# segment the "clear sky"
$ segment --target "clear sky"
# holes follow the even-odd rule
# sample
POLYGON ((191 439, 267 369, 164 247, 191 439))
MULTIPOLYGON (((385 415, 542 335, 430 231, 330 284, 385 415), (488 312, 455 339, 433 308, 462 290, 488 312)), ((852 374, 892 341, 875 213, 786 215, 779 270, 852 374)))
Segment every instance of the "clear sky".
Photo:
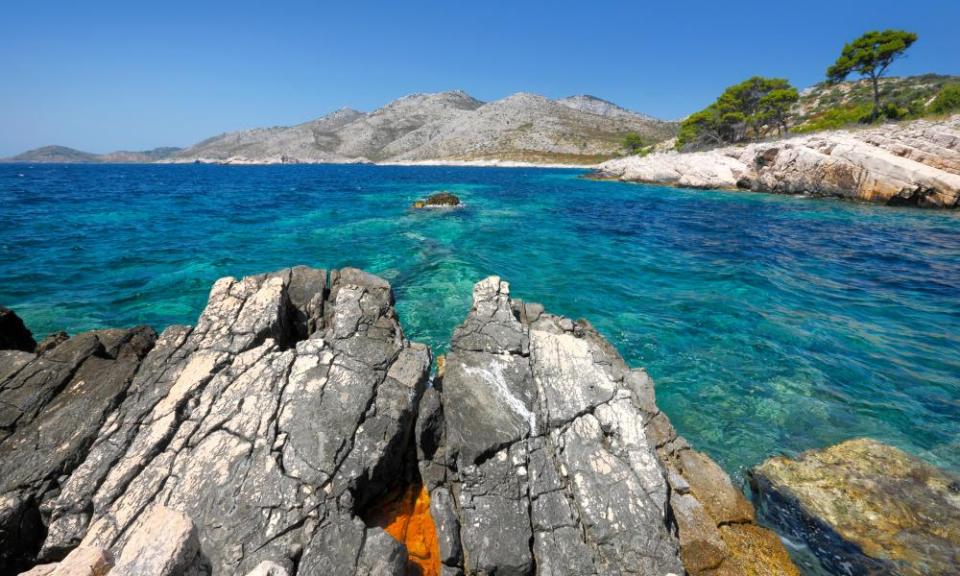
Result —
POLYGON ((0 14, 0 157, 50 143, 96 152, 191 144, 206 137, 234 129, 299 123, 346 105, 368 111, 407 93, 462 89, 483 100, 497 99, 521 90, 559 97, 586 92, 661 118, 677 119, 706 105, 726 86, 756 74, 788 78, 800 88, 819 81, 844 44, 866 30, 893 27, 916 31, 921 39, 891 71, 895 76, 929 72, 960 74, 960 0, 657 1, 418 1, 203 1, 182 2, 3 0, 0 14))

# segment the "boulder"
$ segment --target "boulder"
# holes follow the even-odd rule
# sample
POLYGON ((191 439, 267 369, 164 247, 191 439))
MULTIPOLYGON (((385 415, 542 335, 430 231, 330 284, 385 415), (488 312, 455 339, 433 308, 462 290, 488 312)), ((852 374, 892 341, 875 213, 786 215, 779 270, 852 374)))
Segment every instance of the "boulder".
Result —
POLYGON ((956 574, 960 565, 960 478, 940 470, 896 448, 868 439, 849 440, 825 449, 806 452, 795 459, 780 456, 769 459, 752 471, 751 484, 765 519, 793 540, 805 543, 829 572, 837 574, 864 574, 939 575, 956 574))
POLYGON ((597 177, 702 189, 746 189, 761 192, 830 196, 895 205, 907 205, 936 208, 955 208, 960 206, 960 115, 941 121, 920 120, 903 124, 891 124, 859 131, 833 131, 741 146, 730 146, 707 151, 686 153, 668 152, 612 160, 599 165, 597 177))
POLYGON ((0 350, 18 350, 26 352, 33 352, 36 347, 36 343, 33 338, 31 332, 26 327, 21 319, 11 310, 4 307, 0 306, 0 350))

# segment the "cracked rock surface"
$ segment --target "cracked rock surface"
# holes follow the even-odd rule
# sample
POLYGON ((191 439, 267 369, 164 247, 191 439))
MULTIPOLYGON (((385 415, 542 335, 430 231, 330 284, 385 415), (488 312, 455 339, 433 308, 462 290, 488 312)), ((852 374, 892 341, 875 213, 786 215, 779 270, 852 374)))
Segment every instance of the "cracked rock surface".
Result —
POLYGON ((796 570, 776 536, 755 524, 753 509, 713 460, 690 449, 655 405, 651 379, 641 370, 630 370, 613 347, 586 322, 549 315, 541 306, 510 299, 509 284, 492 276, 475 285, 471 312, 454 334, 441 382, 423 396, 417 428, 422 478, 431 492, 431 504, 437 528, 444 574, 549 575, 706 574, 796 574, 796 570), (755 550, 742 552, 743 529, 755 550), (731 524, 739 527, 728 537, 723 533, 731 524))
POLYGON ((392 493, 422 485, 437 539, 430 541, 431 574, 471 575, 796 574, 776 536, 755 524, 753 509, 714 461, 690 448, 655 405, 652 382, 642 370, 630 370, 613 347, 587 323, 547 314, 541 306, 510 299, 509 284, 494 276, 475 285, 472 310, 454 333, 449 353, 430 387, 431 351, 403 337, 388 282, 354 268, 328 272, 299 266, 269 274, 217 280, 195 327, 171 326, 158 336, 148 328, 94 331, 57 342, 40 353, 0 350, 0 574, 65 572, 80 559, 112 574, 173 575, 401 575, 416 572, 407 548, 371 519, 392 493))
MULTIPOLYGON (((405 339, 395 314, 391 289, 384 280, 352 268, 327 272, 301 267, 266 275, 217 281, 196 327, 170 326, 158 339, 123 394, 115 394, 116 407, 91 427, 84 450, 73 452, 73 470, 23 471, 41 486, 24 495, 21 481, 4 473, 0 518, 5 518, 25 500, 41 512, 33 519, 47 526, 39 560, 57 560, 78 545, 110 551, 117 557, 156 504, 185 515, 195 524, 200 550, 189 570, 198 573, 243 574, 271 561, 269 570, 303 574, 353 573, 373 547, 404 557, 401 546, 360 522, 354 510, 379 492, 403 467, 419 398, 427 383, 431 358, 428 348, 405 339), (45 487, 53 475, 55 490, 45 487)), ((52 412, 62 380, 80 374, 102 338, 94 333, 71 338, 48 354, 31 361, 3 382, 3 395, 17 395, 17 411, 5 410, 4 417, 18 426, 2 445, 4 471, 18 469, 31 453, 18 445, 18 436, 32 433, 26 424, 58 416, 52 412), (21 382, 43 377, 24 400, 21 382)), ((113 373, 95 383, 105 388, 118 378, 113 373)))

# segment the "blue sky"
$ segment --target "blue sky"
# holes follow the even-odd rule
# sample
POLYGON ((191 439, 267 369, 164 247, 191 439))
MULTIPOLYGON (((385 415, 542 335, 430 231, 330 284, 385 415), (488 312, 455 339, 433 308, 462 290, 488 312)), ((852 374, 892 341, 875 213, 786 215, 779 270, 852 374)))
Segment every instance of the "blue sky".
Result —
POLYGON ((295 0, 212 2, 4 1, 0 14, 0 157, 47 144, 60 144, 96 152, 188 144, 227 130, 302 122, 346 105, 368 111, 409 92, 463 89, 485 101, 522 90, 558 97, 587 92, 655 116, 677 119, 710 103, 724 87, 755 74, 786 77, 800 88, 818 82, 845 42, 870 29, 897 27, 917 32, 921 39, 891 71, 895 76, 929 72, 960 74, 960 0, 835 0, 711 2, 693 1, 511 1, 302 2, 295 0))

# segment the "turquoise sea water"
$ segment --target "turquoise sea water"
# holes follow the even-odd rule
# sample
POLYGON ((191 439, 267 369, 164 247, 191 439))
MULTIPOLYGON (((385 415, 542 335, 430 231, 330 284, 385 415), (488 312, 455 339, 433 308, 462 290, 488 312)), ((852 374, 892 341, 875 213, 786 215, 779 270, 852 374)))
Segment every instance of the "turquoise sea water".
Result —
POLYGON ((357 266, 387 277, 395 288, 401 320, 409 337, 442 348, 469 308, 472 283, 494 272, 510 280, 515 295, 544 303, 551 312, 587 318, 613 342, 632 366, 646 366, 657 382, 658 401, 682 433, 736 476, 769 455, 821 446, 864 434, 896 444, 937 464, 960 470, 960 214, 745 193, 691 191, 583 180, 580 172, 559 170, 349 166, 220 167, 216 166, 42 166, 0 165, 0 303, 16 310, 36 334, 146 323, 160 329, 172 323, 194 323, 212 282, 220 276, 257 273, 297 264, 326 267, 357 266), (437 190, 454 190, 468 206, 453 212, 410 211, 410 202, 437 190))

